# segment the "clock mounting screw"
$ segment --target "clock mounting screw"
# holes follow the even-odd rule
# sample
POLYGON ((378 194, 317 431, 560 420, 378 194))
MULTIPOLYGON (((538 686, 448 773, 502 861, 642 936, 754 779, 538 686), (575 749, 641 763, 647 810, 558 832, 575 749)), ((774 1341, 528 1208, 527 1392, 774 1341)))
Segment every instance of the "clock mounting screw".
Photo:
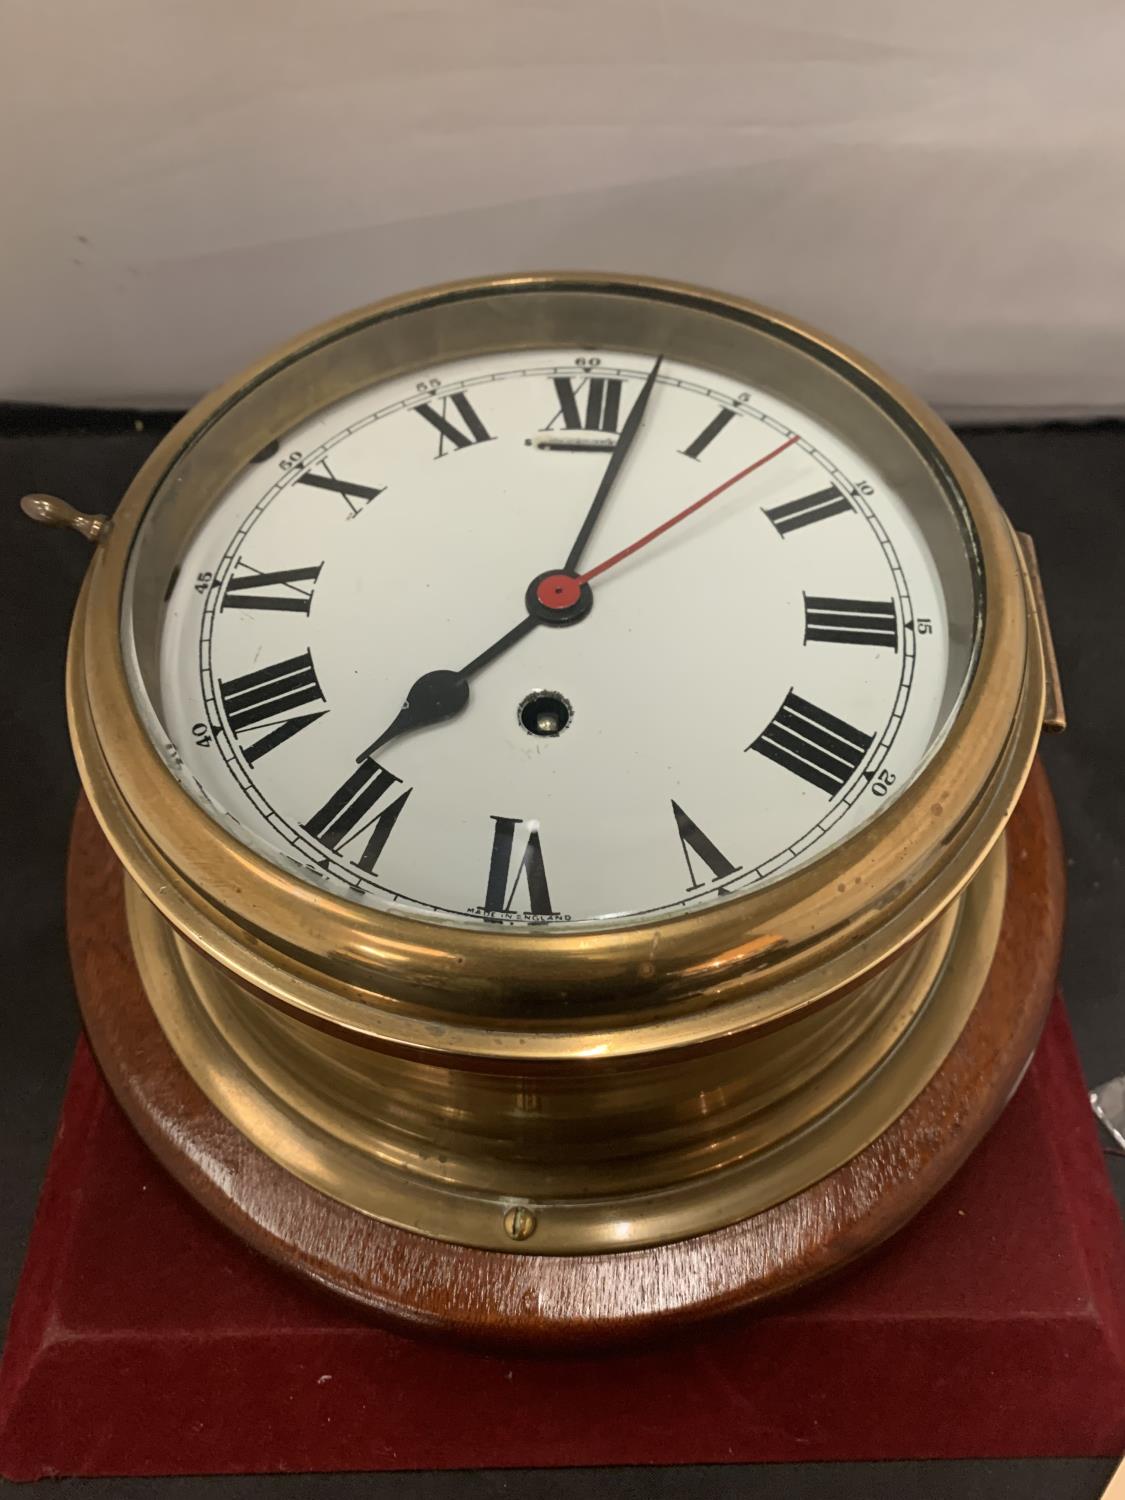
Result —
POLYGON ((505 1231, 510 1238, 517 1241, 527 1240, 534 1232, 537 1226, 537 1220, 535 1214, 524 1205, 508 1209, 503 1221, 505 1231))

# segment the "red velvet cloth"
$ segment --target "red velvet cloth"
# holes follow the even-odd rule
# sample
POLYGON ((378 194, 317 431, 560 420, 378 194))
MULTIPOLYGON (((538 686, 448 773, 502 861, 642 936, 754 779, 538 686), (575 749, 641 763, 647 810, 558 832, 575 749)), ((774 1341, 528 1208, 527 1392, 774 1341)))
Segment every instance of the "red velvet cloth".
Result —
POLYGON ((84 1045, 78 1051, 0 1370, 0 1469, 7 1477, 444 1468, 976 1456, 1118 1454, 1125 1446, 1125 1242, 1063 1011, 1057 1003, 1037 1058, 1004 1117, 949 1188, 891 1244, 845 1277, 767 1314, 714 1324, 663 1346, 585 1357, 513 1358, 391 1333, 258 1257, 210 1220, 154 1163, 111 1101, 84 1045))

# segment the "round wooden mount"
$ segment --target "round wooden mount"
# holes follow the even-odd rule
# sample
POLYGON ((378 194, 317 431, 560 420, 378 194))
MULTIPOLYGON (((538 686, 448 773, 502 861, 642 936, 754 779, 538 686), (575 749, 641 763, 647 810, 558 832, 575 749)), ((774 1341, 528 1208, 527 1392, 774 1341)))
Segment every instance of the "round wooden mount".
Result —
POLYGON ((251 1145, 205 1097, 181 1066, 153 1015, 133 963, 124 914, 123 874, 85 802, 79 804, 73 830, 69 865, 68 928, 80 1005, 93 1048, 112 1090, 141 1136, 172 1175, 228 1227, 268 1257, 400 1325, 443 1330, 483 1341, 561 1347, 654 1333, 782 1295, 840 1268, 895 1233, 949 1180, 1002 1111, 1031 1059, 1055 986, 1064 908, 1064 864, 1056 814, 1045 774, 1037 763, 1007 830, 1009 869, 1007 900, 997 952, 980 998, 960 1038, 926 1088, 889 1129, 849 1163, 794 1197, 733 1225, 688 1240, 617 1254, 561 1256, 519 1255, 466 1248, 417 1235, 362 1214, 304 1184, 251 1145))

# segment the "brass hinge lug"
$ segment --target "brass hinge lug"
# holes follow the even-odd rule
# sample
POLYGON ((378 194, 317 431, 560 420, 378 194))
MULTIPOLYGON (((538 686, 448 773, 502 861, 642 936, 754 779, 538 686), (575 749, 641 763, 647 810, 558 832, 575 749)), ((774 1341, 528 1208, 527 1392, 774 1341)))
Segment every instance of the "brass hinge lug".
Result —
POLYGON ((104 515, 82 513, 60 498, 46 494, 34 493, 21 497, 21 509, 29 518, 42 524, 73 529, 94 544, 104 540, 110 528, 110 518, 104 515))
POLYGON ((1046 681, 1043 727, 1048 732, 1062 732, 1066 727, 1066 713, 1056 655, 1053 642, 1034 540, 1029 534, 1016 532, 1026 578, 1028 582, 1041 643, 1046 681))

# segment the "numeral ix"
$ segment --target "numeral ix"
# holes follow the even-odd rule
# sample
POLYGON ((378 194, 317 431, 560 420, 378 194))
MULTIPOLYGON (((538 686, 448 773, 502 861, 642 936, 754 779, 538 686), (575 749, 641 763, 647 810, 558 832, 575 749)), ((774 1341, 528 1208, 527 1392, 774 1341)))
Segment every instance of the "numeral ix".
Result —
POLYGON ((310 613, 314 586, 324 564, 265 572, 254 569, 240 558, 235 567, 244 570, 242 574, 232 576, 227 583, 221 605, 221 609, 234 608, 310 613), (265 592, 275 588, 278 592, 265 592))

